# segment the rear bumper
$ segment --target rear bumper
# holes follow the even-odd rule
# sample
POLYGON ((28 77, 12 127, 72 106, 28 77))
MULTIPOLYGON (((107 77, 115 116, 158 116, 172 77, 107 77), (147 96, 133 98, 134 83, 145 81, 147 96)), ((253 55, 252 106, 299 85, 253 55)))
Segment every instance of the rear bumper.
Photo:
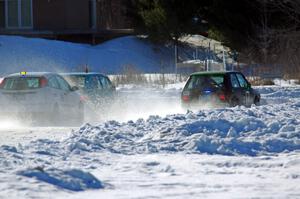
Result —
POLYGON ((181 105, 183 109, 192 110, 198 110, 202 108, 223 108, 228 107, 230 106, 228 102, 220 102, 222 101, 214 102, 206 102, 202 101, 198 100, 200 101, 185 102, 183 101, 182 100, 181 105))

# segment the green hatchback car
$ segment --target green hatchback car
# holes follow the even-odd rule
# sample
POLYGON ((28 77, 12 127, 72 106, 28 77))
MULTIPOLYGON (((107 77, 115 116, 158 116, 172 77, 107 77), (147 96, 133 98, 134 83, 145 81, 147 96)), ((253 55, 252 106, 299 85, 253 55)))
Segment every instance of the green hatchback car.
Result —
POLYGON ((235 106, 239 105, 250 106, 253 104, 258 105, 260 102, 260 94, 256 90, 252 88, 250 84, 242 73, 233 71, 226 71, 222 72, 199 72, 191 74, 181 94, 181 99, 183 107, 187 108, 201 106, 205 105, 220 106, 235 106))

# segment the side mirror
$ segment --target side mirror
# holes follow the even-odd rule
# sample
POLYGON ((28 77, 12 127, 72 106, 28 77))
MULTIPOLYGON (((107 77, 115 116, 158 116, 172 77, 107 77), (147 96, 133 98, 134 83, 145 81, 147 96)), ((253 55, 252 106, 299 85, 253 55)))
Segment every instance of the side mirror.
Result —
POLYGON ((76 86, 72 86, 71 89, 71 91, 76 91, 80 89, 76 86))

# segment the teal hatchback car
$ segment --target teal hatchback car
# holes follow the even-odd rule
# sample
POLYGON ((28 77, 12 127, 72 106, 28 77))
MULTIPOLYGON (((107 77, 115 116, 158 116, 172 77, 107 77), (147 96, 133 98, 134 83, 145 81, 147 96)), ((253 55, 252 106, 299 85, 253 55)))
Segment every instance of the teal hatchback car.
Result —
POLYGON ((78 87, 81 95, 82 100, 85 101, 94 105, 101 105, 106 104, 112 100, 114 98, 116 91, 115 87, 110 80, 108 76, 98 73, 93 73, 91 72, 87 73, 81 72, 77 72, 79 73, 62 73, 61 75, 67 80, 70 85, 78 87))

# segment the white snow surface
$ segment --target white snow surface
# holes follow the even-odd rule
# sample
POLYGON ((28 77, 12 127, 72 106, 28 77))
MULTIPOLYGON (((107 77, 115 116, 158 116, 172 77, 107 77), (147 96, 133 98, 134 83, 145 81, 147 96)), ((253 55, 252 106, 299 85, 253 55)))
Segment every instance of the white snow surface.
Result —
POLYGON ((22 127, 15 129, 1 128, 0 151, 0 198, 300 198, 300 87, 281 87, 277 86, 263 87, 256 87, 262 95, 262 102, 260 106, 213 109, 200 108, 198 112, 183 113, 178 110, 180 91, 178 83, 164 89, 154 88, 144 88, 144 95, 140 94, 136 87, 118 88, 119 92, 130 97, 126 98, 129 112, 133 104, 145 110, 140 119, 134 114, 126 116, 127 120, 116 115, 114 120, 106 121, 90 124, 83 124, 80 128, 22 127), (151 96, 147 103, 142 107, 145 96, 151 96), (164 98, 167 103, 163 103, 165 110, 158 102, 164 98), (149 106, 149 100, 154 102, 149 106))

